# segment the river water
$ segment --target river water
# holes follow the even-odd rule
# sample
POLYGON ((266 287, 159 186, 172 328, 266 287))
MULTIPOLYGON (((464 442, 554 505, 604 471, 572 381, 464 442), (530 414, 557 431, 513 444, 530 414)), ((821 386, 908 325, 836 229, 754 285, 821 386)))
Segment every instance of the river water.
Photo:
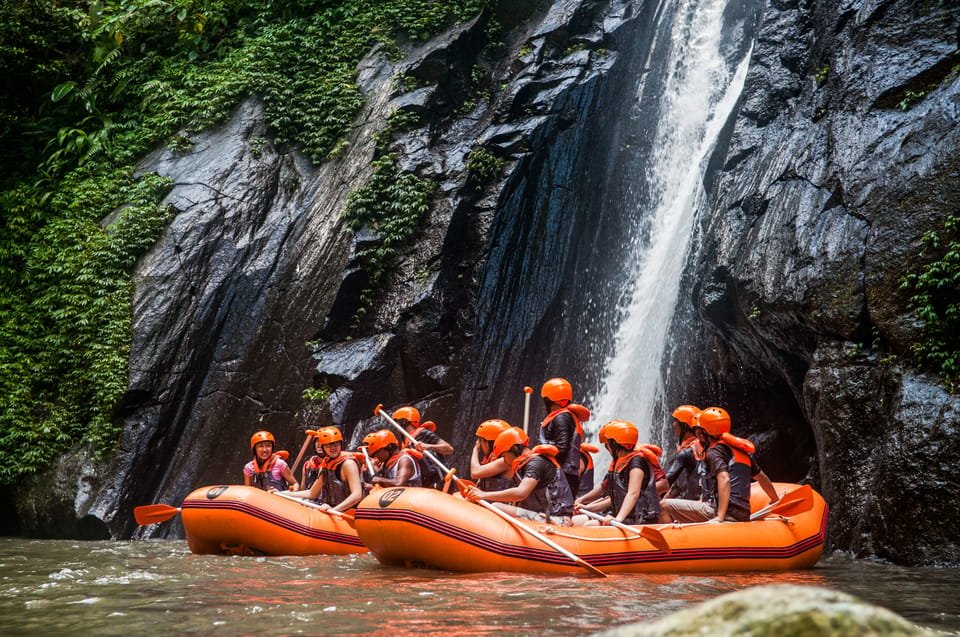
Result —
POLYGON ((833 556, 808 571, 772 574, 706 575, 614 575, 605 580, 582 576, 538 576, 507 574, 469 574, 383 567, 370 555, 259 558, 192 555, 183 541, 165 540, 98 542, 0 539, 0 635, 130 635, 134 634, 273 635, 423 635, 447 632, 459 634, 583 635, 626 623, 656 618, 717 595, 755 585, 781 583, 818 585, 845 591, 892 610, 918 624, 960 633, 960 570, 906 568, 833 556))

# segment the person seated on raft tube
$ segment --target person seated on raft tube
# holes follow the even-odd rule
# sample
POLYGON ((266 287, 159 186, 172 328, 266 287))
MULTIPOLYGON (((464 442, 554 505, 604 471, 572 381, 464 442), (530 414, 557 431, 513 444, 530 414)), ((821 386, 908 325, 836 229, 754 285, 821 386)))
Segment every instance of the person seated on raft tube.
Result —
POLYGON ((556 459, 558 452, 554 445, 539 445, 531 450, 528 446, 530 438, 520 428, 511 427, 499 434, 494 442, 491 459, 503 458, 510 466, 513 484, 511 488, 495 491, 487 491, 474 487, 468 491, 466 497, 473 501, 481 499, 486 500, 515 517, 572 526, 573 495, 556 459), (505 503, 517 503, 513 507, 505 503))
POLYGON ((243 470, 245 486, 255 486, 266 491, 272 489, 285 491, 288 489, 295 490, 299 488, 298 484, 285 460, 274 453, 275 439, 271 432, 265 431, 257 431, 251 438, 250 443, 253 459, 244 466, 243 470))
POLYGON ((506 489, 513 485, 509 474, 510 466, 503 457, 492 459, 493 445, 498 435, 511 427, 506 421, 498 419, 491 419, 481 422, 476 431, 476 441, 471 455, 470 470, 470 478, 477 482, 477 487, 484 491, 496 491, 506 489))
MULTIPOLYGON (((421 414, 415 407, 405 406, 393 411, 392 418, 417 440, 416 446, 405 438, 403 446, 409 446, 420 452, 429 451, 444 463, 445 457, 454 453, 453 446, 429 429, 420 426, 421 414)), ((443 476, 430 460, 420 461, 423 487, 442 488, 443 482, 443 476)))
MULTIPOLYGON (((660 501, 656 489, 656 481, 653 475, 653 465, 656 461, 656 455, 645 445, 638 445, 639 433, 634 424, 623 420, 612 420, 599 429, 599 439, 606 447, 612 458, 607 474, 600 484, 575 502, 575 513, 580 507, 597 513, 608 512, 617 521, 627 524, 642 524, 656 522, 660 511, 660 501)), ((578 525, 596 525, 596 521, 583 516, 574 516, 574 523, 578 525)))
POLYGON ((303 465, 300 486, 305 490, 310 490, 320 474, 324 457, 324 453, 322 449, 322 443, 319 436, 319 431, 307 430, 313 440, 316 454, 310 457, 303 465))
POLYGON ((420 453, 414 450, 402 448, 392 431, 385 429, 381 429, 366 436, 363 441, 378 473, 372 478, 372 484, 387 487, 396 487, 403 486, 418 487, 422 485, 420 453))
POLYGON ((730 435, 731 420, 728 413, 720 407, 709 407, 698 414, 694 420, 693 429, 706 453, 705 460, 707 473, 705 490, 700 501, 677 499, 666 499, 661 502, 660 522, 749 521, 750 512, 750 494, 752 477, 756 479, 770 499, 770 503, 778 502, 779 497, 772 483, 751 456, 756 449, 750 441, 730 435))
POLYGON ((343 437, 338 427, 330 426, 317 430, 316 437, 323 454, 319 476, 309 489, 294 492, 289 494, 296 497, 305 498, 321 503, 321 508, 344 512, 355 507, 365 495, 362 486, 360 465, 354 454, 342 452, 343 437))
POLYGON ((678 498, 688 500, 699 500, 706 474, 705 455, 702 447, 694 434, 691 426, 695 418, 700 412, 699 408, 691 405, 680 405, 673 412, 673 430, 678 442, 676 453, 667 471, 666 475, 670 488, 666 495, 667 498, 678 498))
POLYGON ((562 378, 552 378, 544 383, 541 389, 541 394, 548 416, 541 422, 540 440, 542 444, 555 446, 559 450, 556 458, 573 494, 578 493, 580 477, 579 469, 580 459, 580 448, 583 438, 583 431, 578 416, 569 407, 573 398, 572 384, 562 378))

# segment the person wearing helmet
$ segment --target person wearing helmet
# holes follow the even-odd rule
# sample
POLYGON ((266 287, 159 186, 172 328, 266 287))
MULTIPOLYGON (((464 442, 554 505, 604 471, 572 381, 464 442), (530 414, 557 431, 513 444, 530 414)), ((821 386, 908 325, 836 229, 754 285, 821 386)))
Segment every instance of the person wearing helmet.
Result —
POLYGON ((250 445, 253 459, 243 467, 244 485, 249 486, 255 486, 266 491, 272 490, 285 491, 289 489, 294 490, 298 489, 298 484, 285 460, 274 453, 275 438, 269 431, 257 431, 251 438, 250 445))
POLYGON ((661 522, 749 521, 751 481, 756 479, 769 497, 772 504, 780 499, 773 484, 753 459, 754 445, 748 440, 734 436, 730 433, 731 421, 729 414, 720 407, 710 407, 700 412, 693 420, 693 429, 701 445, 705 449, 706 479, 705 488, 700 501, 671 498, 661 501, 661 522))
POLYGON ((339 428, 334 426, 322 428, 316 432, 316 438, 323 454, 319 476, 310 488, 290 494, 296 497, 306 498, 321 503, 322 507, 344 512, 355 507, 364 496, 360 466, 353 453, 344 453, 342 449, 343 437, 339 428))
POLYGON ((512 483, 509 476, 510 466, 502 457, 494 459, 491 458, 494 443, 498 435, 511 427, 506 421, 498 419, 492 419, 481 422, 476 431, 476 441, 471 455, 470 472, 471 478, 477 482, 478 488, 485 491, 495 491, 509 488, 512 483))
MULTIPOLYGON (((605 478, 592 490, 576 500, 575 509, 581 507, 594 512, 609 512, 615 520, 628 524, 641 524, 655 522, 658 518, 660 510, 653 467, 656 462, 656 454, 645 445, 638 445, 639 433, 635 424, 622 420, 611 420, 599 430, 599 439, 609 452, 612 459, 605 478)), ((574 523, 587 525, 595 522, 576 515, 574 523)))
POLYGON ((422 483, 420 456, 419 452, 411 449, 402 448, 394 433, 387 429, 382 429, 365 436, 364 443, 377 471, 376 475, 372 479, 372 484, 388 487, 410 486, 419 487, 422 483))
POLYGON ((583 431, 580 421, 575 412, 568 408, 573 398, 572 384, 562 378, 552 378, 544 383, 541 389, 541 393, 547 413, 546 418, 541 422, 540 435, 541 444, 554 445, 558 450, 557 460, 573 494, 578 493, 580 477, 579 467, 580 463, 580 445, 583 439, 583 431))
POLYGON ((673 431, 678 441, 676 453, 666 473, 666 477, 670 487, 665 497, 692 500, 699 500, 706 473, 705 456, 704 451, 693 431, 692 426, 694 419, 700 412, 699 408, 691 405, 681 405, 673 411, 673 431))
MULTIPOLYGON (((454 449, 452 445, 440 437, 435 431, 421 425, 421 413, 413 406, 403 406, 394 411, 392 415, 393 419, 407 431, 418 442, 414 445, 404 438, 403 446, 410 446, 420 452, 428 451, 434 454, 441 462, 446 463, 446 457, 454 453, 454 449)), ((443 477, 435 465, 431 461, 421 462, 420 467, 423 486, 434 488, 442 488, 443 477)))
POLYGON ((489 501, 515 517, 555 523, 564 526, 572 526, 573 495, 556 459, 558 449, 551 445, 539 445, 531 450, 528 446, 529 438, 521 428, 511 427, 498 434, 491 453, 492 460, 502 458, 510 467, 513 487, 489 492, 479 488, 471 488, 467 493, 467 498, 473 501, 481 499, 489 501))

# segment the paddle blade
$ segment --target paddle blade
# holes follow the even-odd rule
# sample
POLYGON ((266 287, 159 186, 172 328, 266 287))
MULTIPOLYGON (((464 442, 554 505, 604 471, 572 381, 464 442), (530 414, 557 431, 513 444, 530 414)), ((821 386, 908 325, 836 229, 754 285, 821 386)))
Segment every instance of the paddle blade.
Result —
POLYGON ((154 504, 135 507, 134 512, 135 519, 138 525, 145 525, 154 524, 166 521, 172 518, 180 512, 180 508, 162 504, 154 504))
POLYGON ((811 485, 803 485, 793 490, 782 496, 778 502, 763 509, 751 516, 751 520, 758 519, 770 515, 780 515, 784 516, 795 515, 808 511, 813 507, 813 491, 811 485))
POLYGON ((641 527, 634 527, 639 529, 641 536, 648 540, 655 548, 667 552, 671 552, 672 550, 664 536, 659 530, 647 527, 639 526, 641 527))

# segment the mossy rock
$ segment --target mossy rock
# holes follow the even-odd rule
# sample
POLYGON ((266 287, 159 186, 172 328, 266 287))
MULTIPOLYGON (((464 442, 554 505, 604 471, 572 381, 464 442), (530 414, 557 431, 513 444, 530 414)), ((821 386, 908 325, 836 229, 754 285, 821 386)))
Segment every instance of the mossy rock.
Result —
POLYGON ((845 593, 812 586, 773 585, 755 587, 727 594, 653 622, 627 625, 602 633, 603 637, 662 637, 695 635, 751 637, 818 637, 822 635, 837 637, 934 635, 938 633, 917 626, 888 610, 867 603, 845 593))

